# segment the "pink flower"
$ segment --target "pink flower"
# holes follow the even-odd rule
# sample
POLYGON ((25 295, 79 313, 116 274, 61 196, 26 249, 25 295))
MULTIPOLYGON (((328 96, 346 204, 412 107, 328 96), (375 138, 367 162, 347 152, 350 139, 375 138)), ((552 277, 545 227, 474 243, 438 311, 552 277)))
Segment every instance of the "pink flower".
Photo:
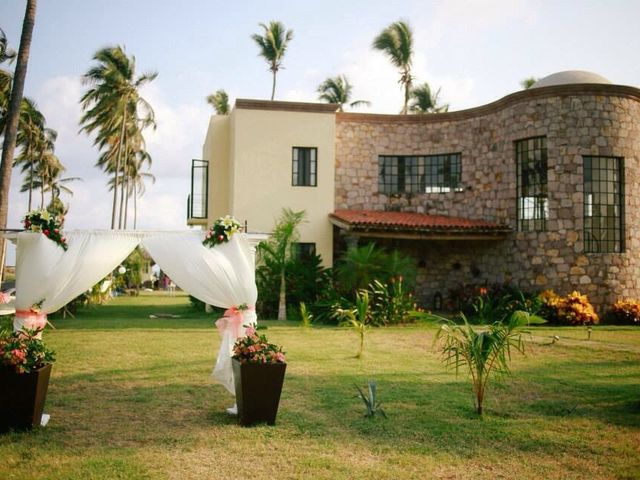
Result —
POLYGON ((252 336, 256 334, 256 331, 254 327, 250 326, 246 328, 246 335, 248 336, 252 336))
POLYGON ((224 237, 223 235, 219 235, 217 238, 219 242, 220 242, 224 241, 224 237))
POLYGON ((25 360, 26 356, 24 351, 17 349, 11 350, 11 354, 13 355, 15 363, 23 363, 25 360))
POLYGON ((58 234, 59 233, 59 229, 57 228, 55 228, 54 231, 54 233, 58 234))
POLYGON ((285 357, 284 353, 280 352, 277 352, 275 355, 275 360, 278 362, 284 363, 285 361, 285 357))
POLYGON ((50 233, 49 230, 45 229, 43 232, 45 236, 49 236, 50 233))

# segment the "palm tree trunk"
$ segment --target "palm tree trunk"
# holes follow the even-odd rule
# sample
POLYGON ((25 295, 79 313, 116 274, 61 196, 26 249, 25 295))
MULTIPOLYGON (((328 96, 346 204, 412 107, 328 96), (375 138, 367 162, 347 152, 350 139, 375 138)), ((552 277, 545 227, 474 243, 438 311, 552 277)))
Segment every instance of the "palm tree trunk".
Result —
POLYGON ((126 102, 126 98, 123 106, 122 123, 121 134, 119 144, 118 152, 116 160, 116 166, 114 176, 114 184, 113 188, 114 190, 112 207, 112 211, 111 230, 115 229, 115 224, 117 204, 118 187, 119 185, 118 178, 124 141, 125 129, 126 102))
MULTIPOLYGON (((123 224, 124 200, 125 195, 125 191, 127 184, 128 179, 126 175, 127 165, 128 160, 126 156, 122 165, 122 182, 120 188, 120 200, 119 213, 118 228, 122 230, 123 224)), ((126 140, 125 143, 125 152, 126 150, 126 140)))
POLYGON ((273 65, 272 68, 272 72, 273 76, 272 85, 271 99, 273 102, 274 98, 276 85, 276 77, 277 71, 273 65))
MULTIPOLYGON (((23 95, 33 30, 35 22, 37 0, 27 0, 16 66, 10 99, 6 115, 6 121, 2 154, 0 162, 0 229, 4 229, 7 225, 11 176, 15 150, 20 106, 23 95)), ((4 252, 6 239, 0 236, 0 251, 4 252)), ((4 266, 4 254, 0 266, 0 282, 3 276, 4 266)))
POLYGON ((45 178, 45 166, 42 161, 42 157, 41 159, 41 189, 40 187, 41 193, 41 202, 40 209, 44 209, 44 198, 45 178))
POLYGON ((130 178, 126 177, 126 191, 125 206, 124 223, 124 227, 125 231, 127 229, 128 211, 129 200, 130 196, 129 193, 129 189, 128 182, 129 184, 129 179, 130 178))
POLYGON ((30 170, 29 175, 30 175, 29 182, 29 186, 28 205, 28 211, 31 211, 32 207, 32 201, 33 181, 33 162, 30 162, 29 166, 30 170))
POLYGON ((285 273, 284 268, 281 273, 280 284, 279 302, 278 315, 278 320, 286 320, 287 316, 286 307, 286 290, 285 277, 285 273))
POLYGON ((134 206, 134 224, 133 229, 136 230, 137 226, 137 187, 135 181, 133 187, 134 198, 133 196, 134 206))

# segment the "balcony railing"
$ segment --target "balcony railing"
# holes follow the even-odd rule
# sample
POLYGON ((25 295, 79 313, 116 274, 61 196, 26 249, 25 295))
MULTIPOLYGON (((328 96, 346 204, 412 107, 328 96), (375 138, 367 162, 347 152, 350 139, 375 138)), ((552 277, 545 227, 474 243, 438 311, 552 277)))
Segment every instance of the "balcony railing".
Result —
POLYGON ((188 196, 187 203, 187 220, 196 219, 207 219, 208 215, 208 195, 209 161, 203 160, 193 159, 191 169, 191 192, 188 196))

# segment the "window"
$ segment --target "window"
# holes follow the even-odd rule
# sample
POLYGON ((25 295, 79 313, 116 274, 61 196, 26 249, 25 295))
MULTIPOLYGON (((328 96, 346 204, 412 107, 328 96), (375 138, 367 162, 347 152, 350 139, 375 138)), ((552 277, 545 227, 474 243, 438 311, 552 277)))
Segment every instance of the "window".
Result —
POLYGON ((191 192, 188 197, 187 214, 188 218, 206 219, 208 215, 208 196, 209 162, 205 160, 192 159, 191 172, 191 192))
POLYGON ((618 253, 624 251, 624 217, 623 213, 624 179, 623 159, 618 157, 584 156, 584 227, 585 251, 589 253, 618 253))
POLYGON ((295 245, 295 249, 297 256, 300 260, 305 260, 310 258, 316 255, 316 243, 309 243, 297 242, 295 245))
POLYGON ((292 186, 317 186, 317 148, 299 147, 293 147, 292 160, 292 186))
POLYGON ((401 193, 442 193, 463 190, 460 186, 461 174, 461 153, 423 156, 379 156, 379 191, 386 194, 401 193))
POLYGON ((546 222, 548 218, 547 162, 547 144, 546 137, 535 137, 514 142, 517 168, 517 219, 519 231, 546 231, 546 222))

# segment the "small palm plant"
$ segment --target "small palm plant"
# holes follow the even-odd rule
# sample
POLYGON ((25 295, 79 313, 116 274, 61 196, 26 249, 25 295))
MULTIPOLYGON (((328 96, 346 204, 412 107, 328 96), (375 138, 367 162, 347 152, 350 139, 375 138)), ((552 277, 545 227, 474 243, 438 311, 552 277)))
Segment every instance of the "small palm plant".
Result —
POLYGON ((448 320, 441 326, 436 336, 436 342, 440 343, 442 355, 446 364, 455 367, 456 372, 462 367, 467 367, 471 378, 472 386, 475 397, 475 407, 478 414, 483 415, 483 404, 489 380, 495 375, 510 375, 509 365, 512 349, 524 353, 524 345, 520 329, 524 325, 528 324, 530 315, 526 312, 517 311, 512 313, 505 322, 496 322, 484 329, 474 329, 463 315, 464 325, 457 325, 448 320))
POLYGON ((365 417, 370 418, 374 417, 378 413, 385 418, 387 418, 386 414, 382 408, 381 409, 382 404, 377 400, 377 383, 373 380, 369 380, 368 385, 367 396, 358 385, 354 385, 358 392, 357 397, 361 399, 365 405, 366 409, 365 417))
POLYGON ((355 358, 361 358, 363 354, 365 337, 366 333, 370 327, 371 320, 370 303, 369 294, 365 289, 356 293, 356 297, 355 308, 351 309, 343 309, 339 308, 335 310, 335 315, 342 319, 341 325, 349 326, 359 335, 359 348, 355 358))
POLYGON ((301 323, 303 327, 308 328, 312 326, 313 320, 313 315, 307 308, 305 303, 304 302, 300 302, 299 309, 301 319, 301 323))

